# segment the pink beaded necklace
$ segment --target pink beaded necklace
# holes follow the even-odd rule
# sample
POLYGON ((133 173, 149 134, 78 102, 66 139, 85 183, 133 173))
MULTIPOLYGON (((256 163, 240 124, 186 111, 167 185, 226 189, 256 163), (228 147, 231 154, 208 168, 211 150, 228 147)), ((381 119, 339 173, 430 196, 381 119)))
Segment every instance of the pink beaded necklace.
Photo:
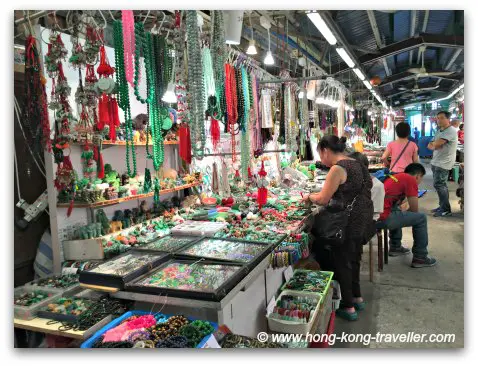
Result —
POLYGON ((133 11, 131 10, 122 10, 123 35, 124 57, 124 62, 126 78, 127 82, 134 88, 134 81, 133 64, 135 48, 134 16, 133 11))

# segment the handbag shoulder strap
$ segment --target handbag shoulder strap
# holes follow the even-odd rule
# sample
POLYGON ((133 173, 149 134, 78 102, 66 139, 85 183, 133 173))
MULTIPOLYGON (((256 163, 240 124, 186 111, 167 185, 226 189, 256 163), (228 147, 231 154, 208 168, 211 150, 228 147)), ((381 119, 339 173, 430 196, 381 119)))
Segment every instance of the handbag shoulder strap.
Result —
POLYGON ((395 166, 402 156, 405 151, 409 145, 411 141, 409 139, 407 143, 405 146, 402 150, 398 157, 395 161, 393 165, 391 166, 390 171, 393 171, 393 167, 395 166))

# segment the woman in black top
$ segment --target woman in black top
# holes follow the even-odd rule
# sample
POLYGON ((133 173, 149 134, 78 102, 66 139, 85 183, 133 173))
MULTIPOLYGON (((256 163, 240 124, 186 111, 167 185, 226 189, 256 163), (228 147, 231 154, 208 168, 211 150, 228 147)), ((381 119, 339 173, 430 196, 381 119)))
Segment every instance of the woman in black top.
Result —
POLYGON ((363 310, 365 305, 360 292, 360 265, 363 239, 373 219, 373 205, 371 197, 372 180, 366 168, 359 162, 344 154, 346 138, 330 135, 322 138, 318 145, 321 162, 331 168, 327 176, 322 191, 303 198, 321 205, 328 205, 332 200, 347 206, 355 199, 345 234, 345 241, 341 247, 332 247, 332 253, 335 275, 341 286, 342 301, 341 308, 337 310, 336 314, 349 320, 356 320, 358 316, 356 310, 363 310))

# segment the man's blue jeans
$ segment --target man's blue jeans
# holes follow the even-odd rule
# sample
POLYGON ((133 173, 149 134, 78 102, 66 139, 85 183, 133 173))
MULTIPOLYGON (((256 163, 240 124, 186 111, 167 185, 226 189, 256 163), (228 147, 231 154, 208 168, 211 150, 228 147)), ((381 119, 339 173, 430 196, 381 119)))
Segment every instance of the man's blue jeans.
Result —
POLYGON ((406 211, 404 212, 398 209, 393 209, 392 211, 386 220, 377 223, 377 228, 387 228, 390 232, 390 249, 399 248, 401 247, 402 233, 402 227, 412 227, 413 237, 414 241, 412 251, 414 258, 426 258, 428 254, 427 248, 428 244, 427 218, 424 213, 406 211))
POLYGON ((448 175, 449 177, 449 171, 433 165, 432 164, 433 180, 434 187, 438 195, 439 199, 439 206, 442 211, 447 212, 451 212, 451 207, 449 201, 449 193, 447 185, 448 175))

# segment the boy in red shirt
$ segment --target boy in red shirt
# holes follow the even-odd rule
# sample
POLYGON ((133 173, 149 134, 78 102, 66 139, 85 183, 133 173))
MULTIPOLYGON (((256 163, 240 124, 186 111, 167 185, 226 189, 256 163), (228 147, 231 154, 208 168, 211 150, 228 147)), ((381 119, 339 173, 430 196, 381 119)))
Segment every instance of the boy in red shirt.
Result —
POLYGON ((396 256, 410 254, 410 249, 406 248, 401 245, 403 227, 412 227, 414 243, 412 248, 413 258, 411 265, 412 268, 418 268, 434 266, 437 261, 433 258, 428 256, 427 245, 428 247, 428 240, 427 219, 425 214, 418 212, 418 186, 426 173, 425 169, 420 163, 412 163, 406 167, 404 172, 393 175, 384 182, 385 195, 384 206, 384 211, 380 217, 378 227, 387 228, 390 232, 390 247, 389 256, 396 256), (409 205, 409 211, 401 211, 400 205, 406 197, 409 205))

